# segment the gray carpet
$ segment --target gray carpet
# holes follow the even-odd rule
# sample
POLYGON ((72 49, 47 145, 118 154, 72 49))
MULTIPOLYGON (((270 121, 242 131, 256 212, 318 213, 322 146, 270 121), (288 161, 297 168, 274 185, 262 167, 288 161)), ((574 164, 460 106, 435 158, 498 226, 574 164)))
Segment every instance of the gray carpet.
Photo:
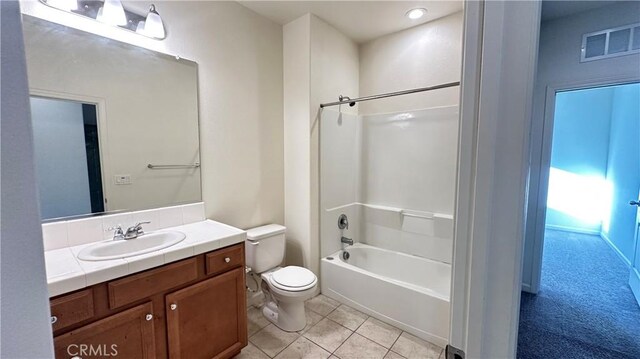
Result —
POLYGON ((522 293, 517 357, 522 359, 541 358, 565 358, 570 359, 597 358, 640 359, 640 309, 628 286, 629 270, 610 247, 598 236, 546 230, 541 285, 538 295, 522 293))

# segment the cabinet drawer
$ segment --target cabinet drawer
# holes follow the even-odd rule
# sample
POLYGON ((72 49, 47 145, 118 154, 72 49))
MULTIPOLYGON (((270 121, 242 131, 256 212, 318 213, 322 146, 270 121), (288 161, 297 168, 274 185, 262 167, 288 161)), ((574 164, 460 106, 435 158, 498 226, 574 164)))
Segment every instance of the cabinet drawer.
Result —
POLYGON ((175 263, 110 282, 108 285, 109 303, 111 309, 119 307, 151 296, 157 293, 170 289, 197 279, 198 275, 197 261, 196 257, 175 263))
POLYGON ((78 292, 53 299, 50 303, 51 307, 51 316, 52 328, 55 331, 91 318, 94 316, 93 290, 89 289, 78 292))
POLYGON ((213 252, 206 255, 206 271, 207 275, 222 273, 231 269, 242 266, 244 262, 244 243, 213 252))

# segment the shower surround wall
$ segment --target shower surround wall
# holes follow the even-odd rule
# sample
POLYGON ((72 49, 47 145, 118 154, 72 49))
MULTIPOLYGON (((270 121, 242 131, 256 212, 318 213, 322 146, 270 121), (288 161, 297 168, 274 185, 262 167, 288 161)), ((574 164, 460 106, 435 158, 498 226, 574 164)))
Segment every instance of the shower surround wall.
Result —
MULTIPOLYGON (((321 125, 321 257, 327 256, 342 248, 338 238, 343 235, 360 242, 450 263, 452 248, 452 233, 456 160, 459 87, 357 103, 358 115, 343 113, 353 108, 341 106, 342 115, 338 115, 338 106, 323 110, 321 125), (351 226, 343 232, 337 228, 337 218, 341 213, 348 214, 351 226), (435 218, 427 220, 410 214, 435 218)), ((359 96, 364 96, 433 85, 459 80, 461 60, 462 32, 462 13, 456 13, 434 21, 370 41, 359 46, 359 96)), ((354 97, 352 93, 342 90, 335 93, 354 97)))
MULTIPOLYGON (((340 248, 340 234, 361 240, 360 214, 370 220, 377 216, 384 218, 389 214, 379 206, 393 207, 391 228, 400 229, 399 208, 448 216, 452 215, 454 179, 449 174, 455 166, 456 136, 427 134, 424 138, 422 126, 441 126, 440 120, 432 121, 413 120, 402 122, 416 124, 417 133, 411 135, 412 146, 424 149, 408 155, 434 159, 427 152, 432 151, 451 161, 452 168, 441 172, 439 164, 419 162, 417 166, 426 166, 422 172, 406 164, 403 170, 421 186, 410 190, 421 193, 432 193, 420 205, 394 200, 389 203, 367 203, 365 195, 377 200, 375 191, 384 188, 390 189, 398 183, 375 183, 360 167, 365 159, 361 154, 365 144, 383 145, 384 134, 376 132, 378 127, 363 126, 363 115, 453 106, 458 104, 459 88, 453 88, 383 100, 360 103, 354 107, 342 106, 340 118, 335 107, 326 109, 320 121, 319 103, 336 101, 338 94, 355 97, 419 87, 460 80, 462 13, 456 13, 413 28, 379 38, 363 44, 357 44, 318 17, 308 13, 283 27, 284 46, 285 188, 285 224, 287 228, 287 264, 304 265, 319 274, 319 258, 340 248), (345 211, 352 225, 343 233, 337 231, 336 220, 341 211, 345 211), (452 178, 437 184, 428 178, 452 178), (359 137, 367 134, 373 136, 366 141, 359 137), (371 187, 361 186, 366 181, 371 187), (441 144, 434 150, 434 143, 441 144), (361 204, 379 205, 366 207, 361 204), (326 217, 326 210, 332 214, 326 217)), ((405 136, 399 121, 388 125, 399 139, 405 136)), ((435 255, 440 259, 450 261, 450 243, 441 247, 446 254, 435 255)), ((372 158, 367 168, 378 168, 379 162, 372 158)), ((458 127, 450 127, 445 133, 456 133, 458 127)), ((417 252, 410 245, 406 252, 417 252)))
MULTIPOLYGON (((365 96, 428 86, 460 80, 462 52, 462 26, 463 20, 462 11, 428 23, 375 39, 360 46, 360 95, 365 96)), ((358 114, 374 114, 412 110, 443 106, 457 105, 459 101, 459 86, 445 89, 360 103, 358 114)))
POLYGON ((344 235, 357 241, 378 247, 415 255, 447 263, 451 262, 453 231, 453 207, 455 190, 458 120, 458 106, 448 106, 428 109, 384 114, 355 116, 328 109, 323 110, 321 125, 321 253, 323 257, 331 254, 341 249, 340 237, 344 235), (340 214, 346 214, 350 221, 350 228, 342 232, 337 226, 337 221, 340 214))

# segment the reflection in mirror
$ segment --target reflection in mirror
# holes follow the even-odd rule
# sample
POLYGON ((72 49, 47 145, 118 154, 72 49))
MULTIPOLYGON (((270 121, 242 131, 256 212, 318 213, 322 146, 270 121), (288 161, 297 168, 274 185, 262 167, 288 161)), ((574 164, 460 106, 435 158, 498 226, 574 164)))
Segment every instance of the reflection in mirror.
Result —
POLYGON ((104 198, 103 193, 96 105, 70 101, 35 97, 31 96, 31 104, 36 168, 41 175, 37 178, 40 195, 40 206, 43 219, 64 217, 104 211, 104 198))
POLYGON ((200 201, 201 192, 198 115, 197 66, 194 62, 148 50, 24 15, 23 21, 33 123, 42 219, 48 219, 125 210, 137 210, 200 201))

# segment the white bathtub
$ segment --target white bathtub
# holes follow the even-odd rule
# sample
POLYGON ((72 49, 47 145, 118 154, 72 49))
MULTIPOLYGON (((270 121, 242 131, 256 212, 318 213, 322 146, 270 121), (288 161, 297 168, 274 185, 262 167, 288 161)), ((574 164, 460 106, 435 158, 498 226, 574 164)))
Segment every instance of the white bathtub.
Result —
POLYGON ((372 316, 440 346, 447 345, 449 335, 450 287, 451 266, 448 264, 358 243, 346 249, 350 256, 348 260, 343 260, 342 251, 321 259, 321 289, 322 293, 372 316))

